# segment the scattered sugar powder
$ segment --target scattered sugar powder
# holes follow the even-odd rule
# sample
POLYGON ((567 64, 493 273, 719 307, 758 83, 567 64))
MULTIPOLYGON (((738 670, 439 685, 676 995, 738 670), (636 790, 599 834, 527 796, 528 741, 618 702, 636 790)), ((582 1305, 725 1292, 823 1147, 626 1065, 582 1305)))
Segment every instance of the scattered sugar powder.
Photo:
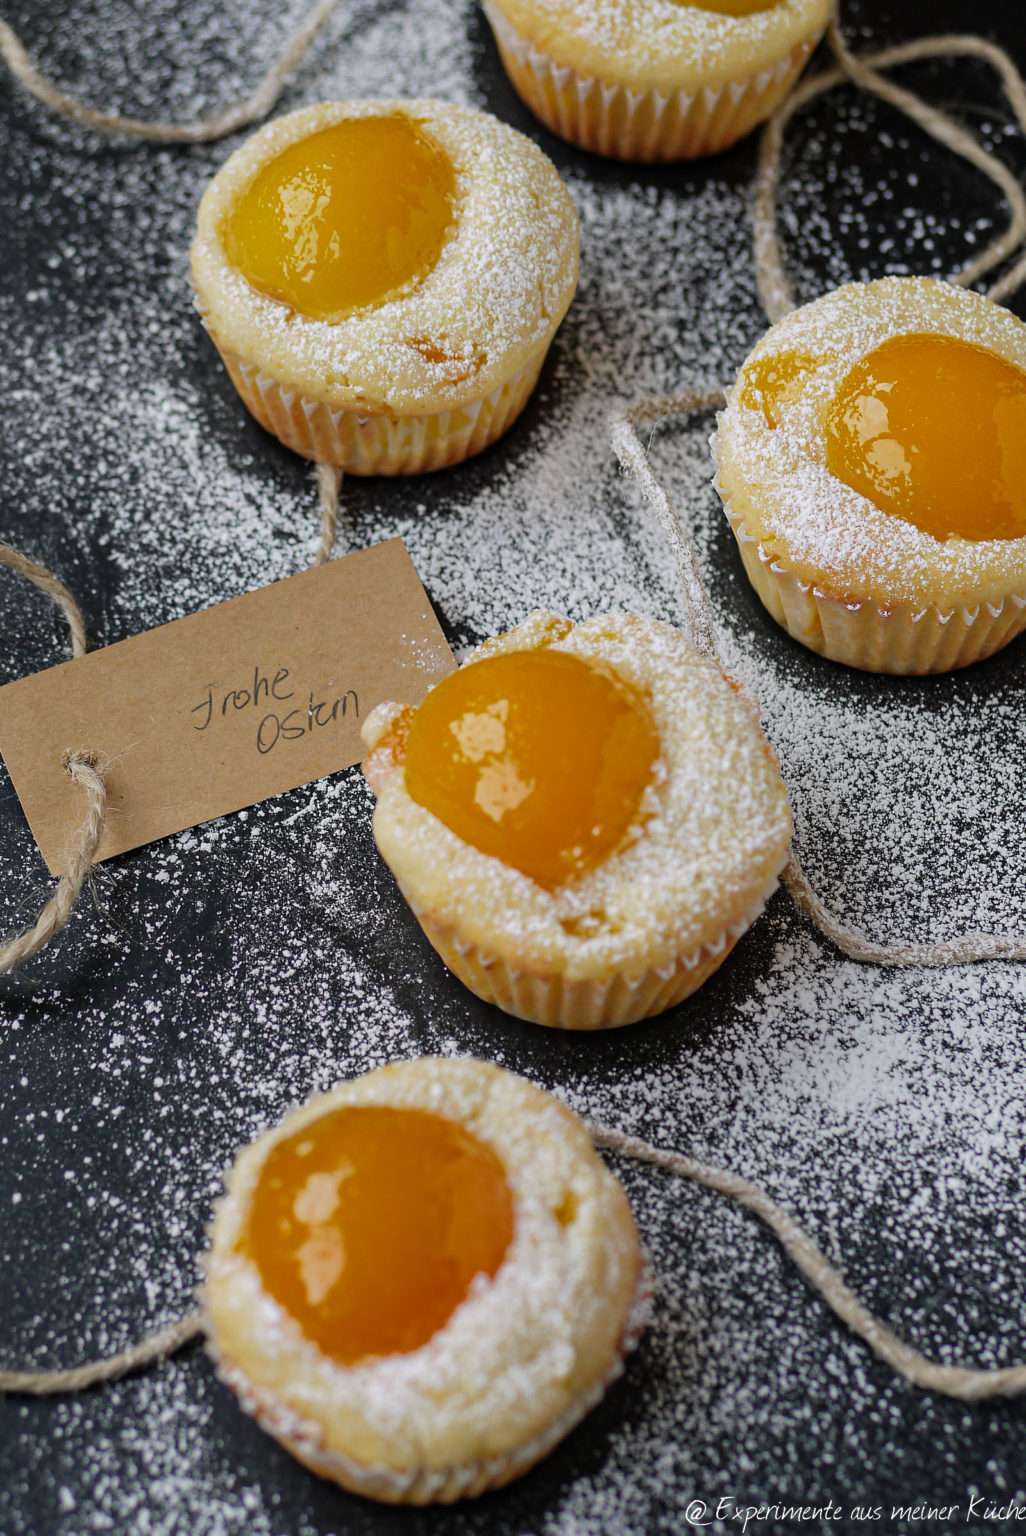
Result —
MULTIPOLYGON (((1017 317, 973 292, 931 280, 889 277, 869 288, 850 284, 788 315, 756 348, 728 398, 713 445, 721 494, 732 501, 731 522, 756 541, 767 564, 776 556, 802 580, 820 584, 852 601, 930 606, 950 614, 958 609, 997 611, 1026 588, 1022 539, 938 541, 904 519, 884 514, 854 488, 841 484, 828 472, 828 415, 852 368, 886 341, 907 331, 953 337, 987 350, 1022 368, 1026 361, 1026 332, 1017 317), (765 390, 763 370, 773 366, 797 368, 795 387, 786 400, 774 400, 772 383, 765 390)), ((963 428, 965 453, 980 451, 968 422, 963 428)))
MULTIPOLYGON (((933 972, 863 968, 834 954, 780 893, 723 969, 673 1016, 593 1040, 546 1034, 479 1006, 434 958, 372 846, 370 792, 354 769, 103 866, 64 934, 1 990, 0 1192, 4 1362, 49 1365, 98 1356, 185 1312, 219 1174, 239 1146, 309 1093, 391 1059, 428 1052, 485 1055, 552 1087, 583 1113, 747 1174, 791 1207, 876 1312, 939 1359, 995 1364, 1023 1359, 1026 1253, 1021 1218, 1026 989, 1022 967, 995 964, 933 972)), ((1 221, 8 258, 0 275, 0 533, 56 569, 83 599, 92 636, 104 644, 291 573, 311 559, 318 531, 309 470, 247 420, 192 310, 185 266, 195 205, 228 146, 183 151, 103 142, 58 122, 3 83, 1 221)), ((856 1503, 1021 1494, 1026 1434, 1017 1408, 962 1408, 908 1389, 835 1325, 752 1218, 659 1172, 626 1164, 622 1172, 661 1279, 654 1320, 624 1378, 566 1445, 525 1480, 482 1504, 418 1517, 418 1530, 596 1536, 679 1531, 689 1499, 856 1503)), ((511 435, 479 460, 432 478, 345 483, 345 535, 358 545, 401 534, 458 651, 544 607, 580 620, 612 608, 679 622, 682 607, 665 547, 609 456, 606 416, 630 396, 727 383, 763 330, 747 251, 751 148, 709 165, 631 175, 545 141, 563 169, 583 220, 582 284, 533 398, 511 435)), ((754 691, 793 798, 799 847, 815 886, 842 917, 880 939, 1021 928, 1026 855, 1022 778, 1022 646, 960 676, 921 681, 859 676, 808 655, 772 626, 748 588, 710 482, 709 417, 653 434, 655 467, 695 523, 725 663, 754 691)), ((389 1527, 389 1515, 314 1481, 245 1419, 197 1352, 132 1380, 66 1400, 0 1402, 0 1531, 298 1536, 389 1527)), ((900 126, 882 108, 852 100, 805 116, 812 133, 785 185, 802 296, 886 266, 950 271, 994 230, 991 194, 900 126)), ((214 109, 252 84, 307 6, 222 8, 211 0, 78 0, 43 16, 25 0, 7 11, 45 67, 93 101, 184 118, 214 109)), ((408 0, 343 7, 281 105, 354 94, 431 94, 488 108, 535 133, 500 74, 481 13, 463 0, 408 0)), ((6 677, 52 665, 65 644, 45 599, 0 580, 6 677)), ((48 883, 5 779, 0 867, 0 922, 11 928, 37 906, 48 883)))

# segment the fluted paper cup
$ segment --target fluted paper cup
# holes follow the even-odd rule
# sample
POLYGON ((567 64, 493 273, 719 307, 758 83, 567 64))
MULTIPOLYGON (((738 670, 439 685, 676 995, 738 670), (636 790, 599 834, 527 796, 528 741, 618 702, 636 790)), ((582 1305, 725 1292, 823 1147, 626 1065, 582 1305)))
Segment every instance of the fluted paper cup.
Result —
POLYGON ((484 450, 510 427, 525 405, 537 381, 548 347, 537 353, 517 373, 482 398, 443 412, 421 415, 393 416, 381 413, 363 415, 348 408, 332 409, 328 404, 281 385, 224 345, 209 323, 204 322, 243 402, 260 424, 287 447, 311 460, 333 464, 354 475, 387 475, 414 474, 448 467, 484 450))
POLYGON ((667 92, 650 87, 636 91, 621 83, 584 74, 551 58, 518 32, 492 0, 482 2, 507 74, 524 103, 552 132, 579 147, 607 157, 655 163, 702 157, 723 151, 768 118, 791 89, 821 36, 821 29, 792 48, 776 65, 689 93, 683 89, 667 92))

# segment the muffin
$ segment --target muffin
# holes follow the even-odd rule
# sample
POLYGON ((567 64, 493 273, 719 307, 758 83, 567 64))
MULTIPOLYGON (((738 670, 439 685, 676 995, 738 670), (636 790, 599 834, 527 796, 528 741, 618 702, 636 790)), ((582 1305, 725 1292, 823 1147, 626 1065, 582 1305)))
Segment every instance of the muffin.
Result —
POLYGON ((792 825, 786 791, 750 700, 676 630, 654 621, 619 614, 577 625, 541 611, 507 634, 485 644, 418 707, 382 704, 364 723, 365 773, 377 796, 373 827, 377 845, 429 940, 454 974, 482 999, 532 1022, 570 1029, 605 1029, 659 1013, 684 999, 717 968, 762 909, 787 858, 792 825))
POLYGON ((681 0, 481 0, 508 75, 523 101, 550 130, 581 148, 619 159, 661 162, 711 155, 728 147, 766 119, 789 92, 825 28, 830 12, 829 0, 702 0, 692 5, 681 0))
POLYGON ((928 278, 887 278, 867 284, 852 283, 788 315, 765 335, 742 366, 712 441, 717 484, 749 578, 769 612, 796 640, 837 661, 880 673, 915 674, 948 671, 991 655, 1026 626, 1026 326, 1008 311, 971 291, 928 278))
POLYGON ((484 449, 514 421, 534 386, 546 352, 575 292, 578 270, 578 222, 571 198, 551 163, 529 140, 482 112, 431 100, 365 101, 319 104, 271 122, 233 153, 203 194, 192 252, 192 276, 200 313, 246 406, 286 447, 357 474, 410 473, 443 467, 484 449))
POLYGON ((421 1059, 385 1067, 315 1098, 240 1152, 214 1218, 201 1298, 204 1327, 220 1374, 262 1426, 312 1470, 359 1494, 394 1503, 448 1502, 508 1483, 547 1453, 599 1399, 637 1339, 647 1308, 651 1282, 626 1195, 594 1150, 584 1125, 558 1101, 507 1071, 473 1060, 421 1059))

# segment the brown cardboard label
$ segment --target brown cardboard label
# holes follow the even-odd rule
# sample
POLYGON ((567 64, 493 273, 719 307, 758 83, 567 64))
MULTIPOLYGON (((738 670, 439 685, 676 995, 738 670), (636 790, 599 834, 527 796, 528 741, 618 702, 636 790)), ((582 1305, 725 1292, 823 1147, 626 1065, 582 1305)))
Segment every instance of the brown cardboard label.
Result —
POLYGON ((0 688, 0 749, 38 845, 52 873, 62 872, 66 847, 84 818, 84 800, 63 766, 68 749, 92 751, 107 769, 108 817, 97 858, 101 860, 327 775, 362 759, 361 723, 375 705, 388 699, 418 704, 430 686, 456 666, 402 540, 392 539, 0 688))

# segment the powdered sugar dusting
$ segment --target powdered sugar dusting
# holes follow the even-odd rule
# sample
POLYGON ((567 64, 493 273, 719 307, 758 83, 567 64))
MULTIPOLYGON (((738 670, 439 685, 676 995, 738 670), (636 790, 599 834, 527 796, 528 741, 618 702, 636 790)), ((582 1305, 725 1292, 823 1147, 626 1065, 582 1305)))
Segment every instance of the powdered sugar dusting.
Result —
POLYGON ((365 100, 342 106, 329 103, 272 120, 229 158, 203 196, 191 257, 198 304, 218 344, 283 386, 330 407, 420 416, 477 402, 544 351, 571 298, 577 271, 578 224, 573 206, 551 164, 530 143, 491 116, 431 99, 365 100), (356 119, 392 117, 410 124, 453 169, 452 222, 433 263, 378 301, 329 321, 303 315, 251 285, 229 258, 226 236, 246 188, 285 150, 312 136, 356 119))
MULTIPOLYGON (((533 1029, 481 1007, 442 970, 372 847, 370 790, 355 769, 106 865, 62 936, 2 989, 0 1187, 4 1363, 49 1365, 95 1357, 185 1312, 219 1174, 239 1146, 309 1093, 389 1060, 428 1052, 484 1055, 556 1088, 578 1110, 755 1177, 798 1214, 871 1307, 922 1348, 950 1361, 1009 1364, 1024 1357, 1025 1257, 1021 1218, 1026 985, 1016 965, 892 972, 840 960, 779 894, 722 970, 670 1018, 586 1041, 533 1029)), ((225 147, 184 152, 103 143, 46 115, 3 83, 1 212, 9 260, 0 276, 0 533, 56 569, 83 599, 92 636, 105 643, 290 573, 313 557, 318 501, 306 467, 248 421, 191 309, 185 263, 197 200, 225 147)), ((410 1518, 423 1530, 593 1536, 679 1532, 689 1499, 875 1502, 1021 1492, 1026 1436, 1016 1407, 960 1409, 904 1387, 836 1326, 750 1216, 650 1169, 621 1169, 661 1279, 653 1322, 624 1378, 569 1442, 526 1479, 479 1505, 410 1518)), ((682 612, 667 552, 607 452, 607 412, 633 395, 727 383, 763 331, 747 246, 751 148, 710 165, 630 176, 544 140, 563 167, 582 218, 582 284, 533 398, 513 433, 479 460, 431 478, 345 484, 345 514, 355 544, 401 534, 459 650, 545 606, 578 620, 617 608, 674 621, 682 612)), ((696 523, 725 663, 754 689, 793 798, 799 848, 816 887, 841 915, 879 938, 1021 928, 1026 839, 1022 794, 1021 645, 965 674, 919 682, 862 677, 807 654, 774 627, 748 589, 709 479, 709 418, 654 434, 655 468, 696 523)), ((240 1413, 198 1352, 133 1379, 65 1402, 0 1401, 0 1528, 17 1536, 114 1531, 302 1536, 387 1529, 398 1518, 313 1480, 240 1413)), ((802 297, 894 265, 950 273, 998 217, 989 190, 877 107, 850 101, 818 112, 783 201, 802 297), (893 198, 867 201, 879 178, 893 198)), ((7 7, 39 61, 85 95, 123 109, 191 117, 248 88, 306 8, 214 5, 79 0, 65 11, 7 7)), ((306 62, 282 109, 334 95, 428 94, 487 107, 532 132, 497 68, 484 20, 463 0, 405 0, 346 9, 306 62)), ((47 602, 8 576, 0 582, 6 677, 51 665, 65 643, 47 602)), ((0 910, 5 929, 32 911, 48 883, 4 780, 0 910)), ((985 75, 958 87, 999 112, 985 75)), ((912 28, 904 7, 886 40, 912 28)))
POLYGON ((911 332, 951 337, 984 349, 1023 369, 1026 365, 1026 327, 1007 310, 961 288, 924 279, 890 277, 869 285, 848 285, 788 315, 753 350, 722 414, 714 447, 723 493, 748 532, 802 579, 823 584, 847 600, 930 605, 947 614, 960 605, 972 609, 990 601, 997 608, 1013 594, 1026 597, 1026 543, 1022 538, 938 540, 903 518, 889 516, 853 487, 840 482, 827 468, 828 417, 851 369, 888 339, 911 332), (794 391, 768 408, 760 371, 775 367, 795 370, 794 391))
POLYGON ((531 43, 561 66, 576 69, 585 80, 622 84, 635 89, 653 86, 667 93, 679 90, 696 95, 704 86, 716 90, 729 81, 744 80, 761 69, 773 69, 794 45, 819 36, 828 12, 820 0, 775 0, 744 15, 732 15, 714 5, 680 4, 673 0, 495 0, 495 8, 515 30, 514 36, 531 43))

